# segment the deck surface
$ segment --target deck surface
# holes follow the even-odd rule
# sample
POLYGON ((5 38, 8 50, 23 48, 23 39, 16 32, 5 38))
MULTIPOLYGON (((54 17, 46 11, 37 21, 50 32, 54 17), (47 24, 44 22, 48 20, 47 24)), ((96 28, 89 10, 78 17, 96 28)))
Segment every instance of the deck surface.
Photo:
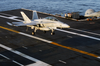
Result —
MULTIPOLYGON (((32 36, 31 33, 32 31, 30 27, 28 31, 26 31, 26 28, 28 27, 16 27, 7 25, 6 21, 7 22, 16 22, 23 21, 23 19, 20 13, 20 11, 24 11, 29 18, 32 19, 32 11, 23 9, 15 9, 17 10, 12 10, 8 11, 0 12, 0 44, 5 46, 11 48, 10 50, 8 49, 3 48, 5 47, 0 46, 0 66, 19 66, 23 65, 37 66, 35 65, 36 63, 38 64, 36 60, 33 60, 33 58, 37 59, 37 60, 42 62, 48 65, 45 66, 51 65, 52 66, 100 66, 100 57, 99 59, 100 53, 100 20, 90 21, 78 21, 68 20, 64 18, 59 17, 55 17, 57 18, 61 21, 70 25, 71 27, 72 28, 61 29, 55 30, 55 35, 50 36, 51 31, 49 31, 46 33, 45 33, 42 31, 38 30, 35 35, 32 36), (29 57, 29 56, 32 57, 32 61, 29 57), (26 58, 26 55, 27 55, 28 58, 26 58), (14 50, 15 52, 15 53, 13 52, 14 50), (34 65, 29 65, 32 64, 34 65), (23 55, 24 53, 25 55, 23 55)), ((38 14, 39 18, 43 18, 51 15, 38 12, 38 14)), ((44 65, 40 65, 38 66, 42 66, 44 65)))

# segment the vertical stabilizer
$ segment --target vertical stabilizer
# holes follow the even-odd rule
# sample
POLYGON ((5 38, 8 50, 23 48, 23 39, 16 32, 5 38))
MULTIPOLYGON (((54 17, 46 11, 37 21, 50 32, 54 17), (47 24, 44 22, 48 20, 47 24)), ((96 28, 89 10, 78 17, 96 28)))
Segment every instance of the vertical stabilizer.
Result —
POLYGON ((37 11, 35 9, 33 12, 32 20, 37 19, 38 19, 37 11))
POLYGON ((31 23, 31 21, 26 15, 26 14, 22 11, 20 12, 26 24, 27 23, 31 23))

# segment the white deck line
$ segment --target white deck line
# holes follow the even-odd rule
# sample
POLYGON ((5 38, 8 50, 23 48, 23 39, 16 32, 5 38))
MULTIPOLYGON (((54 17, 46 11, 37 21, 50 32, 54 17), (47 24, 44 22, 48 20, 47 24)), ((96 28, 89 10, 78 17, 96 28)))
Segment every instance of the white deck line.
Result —
POLYGON ((27 65, 25 66, 45 66, 39 61, 36 63, 35 63, 27 65))
POLYGON ((22 32, 18 33, 25 36, 26 36, 37 39, 38 40, 44 41, 45 42, 49 43, 53 42, 42 38, 41 38, 30 35, 22 32))
POLYGON ((99 57, 96 58, 100 59, 100 55, 99 57))
POLYGON ((7 57, 2 54, 0 54, 0 56, 1 56, 9 60, 11 59, 7 57))
POLYGON ((15 19, 13 19, 13 18, 0 15, 0 17, 13 20, 21 22, 23 22, 23 20, 15 19))
POLYGON ((13 17, 8 17, 11 19, 19 18, 16 16, 11 16, 13 17))
POLYGON ((22 64, 21 64, 18 62, 14 60, 11 61, 21 66, 25 66, 22 64))
MULTIPOLYGON (((24 65, 14 60, 11 61, 21 66, 25 66, 24 65)), ((9 60, 11 59, 2 54, 0 54, 0 56, 1 56, 9 60)))
POLYGON ((100 38, 98 38, 86 35, 73 32, 64 30, 58 29, 54 29, 62 32, 63 32, 72 34, 84 37, 96 40, 100 41, 100 38))
MULTIPOLYGON (((0 14, 7 15, 10 17, 10 16, 14 16, 16 15, 12 15, 4 13, 0 13, 0 14)), ((23 17, 16 16, 16 17, 21 18, 23 17)))
POLYGON ((0 43, 0 47, 4 48, 5 49, 14 53, 23 57, 32 61, 37 62, 34 64, 41 64, 38 66, 52 66, 48 64, 39 60, 25 54, 18 51, 14 50, 13 49, 8 47, 1 44, 0 43))
POLYGON ((68 28, 66 29, 70 29, 82 32, 90 34, 92 34, 100 36, 100 34, 95 33, 82 30, 72 28, 68 28))

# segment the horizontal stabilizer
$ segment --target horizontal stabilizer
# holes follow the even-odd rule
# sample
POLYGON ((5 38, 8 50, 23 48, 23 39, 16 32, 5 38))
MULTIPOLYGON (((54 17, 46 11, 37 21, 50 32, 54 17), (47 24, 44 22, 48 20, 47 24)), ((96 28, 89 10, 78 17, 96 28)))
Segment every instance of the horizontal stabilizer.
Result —
POLYGON ((13 24, 9 22, 7 22, 8 25, 13 26, 13 24))
POLYGON ((13 25, 24 24, 23 22, 12 22, 13 25))
POLYGON ((38 24, 39 23, 31 22, 33 23, 27 23, 25 25, 25 23, 13 25, 16 26, 29 26, 27 25, 33 26, 38 24))

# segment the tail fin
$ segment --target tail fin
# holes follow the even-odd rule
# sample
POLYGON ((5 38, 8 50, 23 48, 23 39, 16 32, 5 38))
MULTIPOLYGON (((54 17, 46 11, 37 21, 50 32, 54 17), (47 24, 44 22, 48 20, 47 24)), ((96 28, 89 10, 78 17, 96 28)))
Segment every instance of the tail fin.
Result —
POLYGON ((26 24, 27 23, 31 23, 31 21, 26 15, 26 14, 22 11, 20 12, 26 24))
POLYGON ((32 18, 33 16, 32 20, 37 19, 38 19, 37 11, 34 10, 33 13, 33 15, 32 18))

